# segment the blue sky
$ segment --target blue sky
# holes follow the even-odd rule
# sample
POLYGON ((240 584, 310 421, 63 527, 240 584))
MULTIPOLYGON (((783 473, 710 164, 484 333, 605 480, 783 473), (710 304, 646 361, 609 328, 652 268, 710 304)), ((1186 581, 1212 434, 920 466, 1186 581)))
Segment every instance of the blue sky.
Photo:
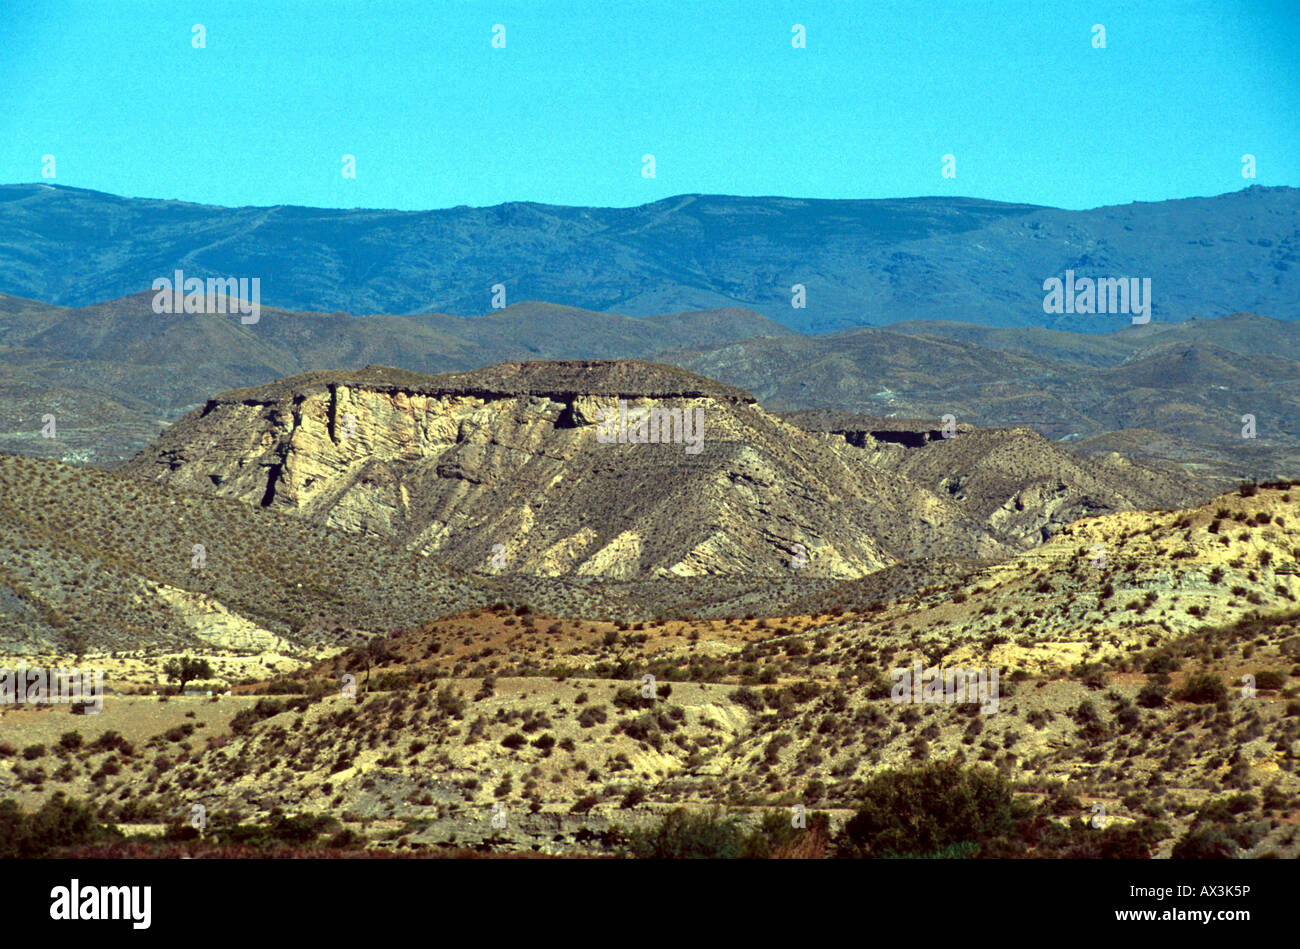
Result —
POLYGON ((1078 208, 1234 191, 1248 184, 1300 186, 1300 2, 1183 0, 1145 3, 967 0, 923 2, 638 2, 394 2, 195 2, 0 0, 0 183, 40 181, 42 155, 56 156, 56 183, 129 195, 229 205, 300 205, 416 209, 526 201, 607 206, 635 205, 686 192, 850 198, 959 195, 1078 208), (1240 176, 1244 153, 1256 155, 1257 179, 1240 176), (344 153, 356 155, 356 180, 341 176, 344 153), (791 46, 793 24, 806 27, 807 49, 791 46), (195 23, 206 27, 206 50, 190 44, 195 23), (956 157, 956 178, 940 176, 945 153, 956 157), (1092 26, 1106 28, 1106 49, 1092 47, 1092 26), (655 155, 656 178, 643 178, 641 158, 655 155), (505 25, 505 49, 492 47, 493 25, 505 25))

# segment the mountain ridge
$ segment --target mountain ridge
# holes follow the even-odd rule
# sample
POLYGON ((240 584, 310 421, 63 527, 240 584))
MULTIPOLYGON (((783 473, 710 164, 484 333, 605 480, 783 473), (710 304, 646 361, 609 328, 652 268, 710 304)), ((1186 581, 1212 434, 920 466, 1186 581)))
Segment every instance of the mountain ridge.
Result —
POLYGON ((1129 316, 1045 315, 1042 281, 1070 270, 1093 277, 1139 275, 1154 281, 1154 319, 1167 322, 1244 310, 1295 320, 1300 290, 1300 189, 1255 186, 1213 197, 1127 204, 1077 212, 969 198, 845 199, 751 198, 722 195, 683 195, 629 208, 589 208, 521 203, 430 211, 388 211, 364 209, 236 208, 120 197, 59 186, 0 185, 0 226, 12 236, 0 249, 0 291, 75 306, 134 292, 181 266, 191 276, 258 276, 264 300, 286 309, 377 313, 482 312, 498 283, 513 297, 640 315, 742 306, 804 333, 922 318, 1103 332, 1129 323, 1129 316), (805 308, 792 307, 794 285, 806 287, 805 308), (117 235, 110 245, 87 238, 93 232, 117 235), (1238 262, 1230 273, 1218 265, 1226 257, 1238 262))

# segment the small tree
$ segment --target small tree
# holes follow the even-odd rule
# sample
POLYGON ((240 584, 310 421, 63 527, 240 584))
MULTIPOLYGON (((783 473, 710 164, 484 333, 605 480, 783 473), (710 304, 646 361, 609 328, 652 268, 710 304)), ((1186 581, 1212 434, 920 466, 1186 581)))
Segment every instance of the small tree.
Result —
POLYGON ((74 655, 74 660, 75 664, 79 665, 89 645, 89 637, 84 631, 78 630, 64 632, 64 640, 68 648, 74 655))
POLYGON ((186 656, 181 658, 168 660, 164 666, 163 671, 169 681, 177 682, 177 694, 183 694, 184 688, 188 682, 212 677, 214 673, 207 659, 198 659, 186 656))
POLYGON ((396 658, 384 637, 376 637, 369 640, 366 644, 355 651, 348 664, 349 668, 363 667, 365 671, 364 688, 369 692, 369 682, 372 666, 382 665, 396 658))

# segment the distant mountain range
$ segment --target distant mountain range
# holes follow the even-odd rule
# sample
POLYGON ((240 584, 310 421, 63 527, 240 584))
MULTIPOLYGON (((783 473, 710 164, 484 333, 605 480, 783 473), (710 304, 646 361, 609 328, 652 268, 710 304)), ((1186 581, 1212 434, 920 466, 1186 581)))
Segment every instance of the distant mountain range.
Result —
POLYGON ((1026 427, 1089 454, 1110 454, 1171 464, 1222 491, 1241 478, 1281 478, 1300 468, 1300 324, 1250 314, 1126 328, 1104 335, 920 321, 806 337, 749 310, 729 309, 635 318, 549 304, 515 304, 485 316, 467 318, 436 314, 357 316, 263 309, 256 325, 224 314, 154 314, 148 292, 75 310, 0 294, 0 450, 108 465, 125 461, 156 437, 165 425, 218 393, 304 373, 385 365, 420 373, 467 372, 500 362, 634 358, 679 366, 751 393, 770 411, 828 410, 875 417, 911 418, 936 428, 944 414, 980 427, 1026 427), (1243 415, 1254 415, 1257 438, 1242 438, 1243 415), (44 416, 54 415, 58 437, 42 435, 44 416))
POLYGON ((1248 311, 1283 320, 1300 319, 1300 189, 1253 186, 1231 194, 1074 211, 962 198, 846 200, 684 195, 633 208, 584 208, 522 203, 425 211, 311 209, 298 207, 230 208, 113 195, 47 184, 0 185, 0 292, 76 307, 137 293, 178 268, 196 277, 259 277, 262 303, 287 309, 360 314, 482 313, 490 308, 493 285, 505 287, 506 302, 538 300, 633 316, 744 307, 793 330, 816 333, 918 319, 1105 333, 1131 323, 1128 315, 1045 314, 1043 282, 1071 270, 1081 277, 1150 277, 1155 322, 1169 322, 1248 311), (805 287, 806 307, 793 307, 794 285, 805 287))

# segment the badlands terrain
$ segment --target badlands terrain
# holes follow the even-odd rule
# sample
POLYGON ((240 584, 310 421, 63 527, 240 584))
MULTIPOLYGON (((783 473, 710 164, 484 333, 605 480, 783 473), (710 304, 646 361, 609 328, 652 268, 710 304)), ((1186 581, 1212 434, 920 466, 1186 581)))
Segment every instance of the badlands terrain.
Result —
MULTIPOLYGON (((1029 427, 979 428, 964 421, 770 409, 748 392, 672 365, 563 359, 432 375, 384 367, 302 374, 206 397, 125 464, 106 470, 24 455, 0 454, 0 665, 102 667, 107 691, 99 714, 69 705, 0 707, 0 792, 32 827, 70 811, 84 825, 77 852, 115 855, 293 847, 309 853, 792 856, 1298 856, 1300 756, 1300 481, 1272 478, 1231 488, 1178 465, 1050 441, 1029 427), (622 399, 628 410, 702 412, 699 452, 679 441, 603 444, 600 419, 622 399), (899 701, 895 670, 939 667, 997 675, 994 702, 899 701), (186 656, 208 664, 179 694, 164 665, 186 656)), ((35 837, 11 833, 0 845, 20 853, 35 837)))

